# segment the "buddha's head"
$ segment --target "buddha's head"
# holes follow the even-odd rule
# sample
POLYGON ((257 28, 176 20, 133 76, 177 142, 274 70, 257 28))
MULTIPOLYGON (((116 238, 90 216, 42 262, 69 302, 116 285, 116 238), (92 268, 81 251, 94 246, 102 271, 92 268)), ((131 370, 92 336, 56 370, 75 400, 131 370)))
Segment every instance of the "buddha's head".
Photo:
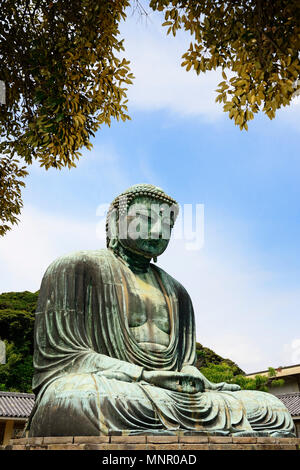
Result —
POLYGON ((165 251, 168 245, 173 227, 178 213, 178 206, 177 202, 165 193, 161 188, 148 184, 139 184, 132 186, 115 198, 109 208, 106 227, 107 231, 107 246, 117 252, 120 246, 128 251, 145 257, 149 259, 154 259, 165 251))

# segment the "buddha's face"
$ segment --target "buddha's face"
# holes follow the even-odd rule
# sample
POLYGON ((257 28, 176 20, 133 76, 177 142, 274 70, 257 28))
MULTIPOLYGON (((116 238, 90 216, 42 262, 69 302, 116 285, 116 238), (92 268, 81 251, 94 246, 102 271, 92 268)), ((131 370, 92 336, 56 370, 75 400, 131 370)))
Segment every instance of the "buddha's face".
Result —
POLYGON ((122 234, 126 233, 126 237, 120 235, 121 244, 130 250, 141 253, 150 258, 158 256, 164 252, 168 245, 170 238, 172 228, 174 224, 174 212, 171 205, 153 198, 142 196, 137 196, 131 203, 128 208, 127 213, 123 220, 126 224, 126 229, 122 234))

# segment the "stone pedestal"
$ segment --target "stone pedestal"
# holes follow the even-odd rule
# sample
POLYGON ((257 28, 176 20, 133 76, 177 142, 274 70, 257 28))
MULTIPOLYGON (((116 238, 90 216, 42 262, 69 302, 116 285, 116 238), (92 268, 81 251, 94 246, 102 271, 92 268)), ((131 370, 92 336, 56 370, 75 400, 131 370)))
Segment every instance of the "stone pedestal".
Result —
POLYGON ((300 450, 300 438, 242 437, 234 437, 190 435, 185 436, 171 435, 159 435, 117 436, 81 436, 59 437, 41 437, 12 439, 8 446, 1 446, 1 450, 97 450, 101 451, 132 450, 147 450, 151 451, 178 450, 182 451, 201 450, 300 450))

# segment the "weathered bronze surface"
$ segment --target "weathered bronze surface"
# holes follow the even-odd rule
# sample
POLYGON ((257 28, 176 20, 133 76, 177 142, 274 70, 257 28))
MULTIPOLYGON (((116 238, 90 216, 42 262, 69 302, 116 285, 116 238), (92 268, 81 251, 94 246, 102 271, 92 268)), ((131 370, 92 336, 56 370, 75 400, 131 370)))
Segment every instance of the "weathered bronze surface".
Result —
POLYGON ((169 434, 177 431, 221 435, 293 436, 294 428, 290 414, 281 401, 269 393, 240 390, 238 386, 224 383, 214 384, 208 381, 195 366, 195 324, 192 304, 188 294, 181 284, 164 271, 151 262, 166 249, 169 239, 162 236, 165 225, 173 226, 178 209, 176 203, 160 189, 150 185, 135 185, 113 201, 108 218, 108 250, 83 251, 60 257, 49 266, 42 281, 36 314, 33 388, 37 398, 29 423, 29 436, 95 436, 101 434, 169 434), (150 238, 126 236, 120 232, 119 220, 122 216, 129 224, 136 221, 128 209, 139 202, 145 211, 138 216, 140 233, 152 234, 150 238), (162 210, 165 206, 175 204, 171 217, 167 218, 162 210), (156 204, 154 214, 150 211, 152 203, 156 204))

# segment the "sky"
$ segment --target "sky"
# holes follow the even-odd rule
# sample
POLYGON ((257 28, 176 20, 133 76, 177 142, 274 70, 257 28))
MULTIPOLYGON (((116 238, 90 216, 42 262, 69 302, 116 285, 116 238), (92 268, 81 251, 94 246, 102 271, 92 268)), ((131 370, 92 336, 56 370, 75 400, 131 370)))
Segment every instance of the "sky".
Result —
POLYGON ((125 40, 125 57, 130 60, 135 81, 128 91, 130 121, 113 123, 110 128, 104 127, 96 133, 91 151, 84 150, 76 169, 44 170, 35 163, 30 167, 23 196, 24 204, 19 224, 0 241, 0 292, 21 291, 38 291, 45 269, 57 257, 75 250, 105 248, 102 207, 132 184, 144 182, 160 186, 182 206, 190 203, 194 209, 198 203, 204 210, 204 242, 198 250, 191 250, 186 239, 172 239, 167 250, 158 260, 158 265, 182 283, 190 294, 194 306, 197 329, 197 341, 224 357, 232 359, 247 373, 300 363, 300 183, 299 139, 300 135, 300 99, 296 98, 291 106, 279 111, 273 121, 261 114, 249 123, 249 131, 240 131, 215 102, 217 84, 222 80, 220 70, 199 76, 180 67, 181 57, 190 43, 190 37, 183 32, 174 38, 161 27, 161 15, 150 11, 147 20, 129 11, 127 21, 121 25, 121 35, 125 40))

